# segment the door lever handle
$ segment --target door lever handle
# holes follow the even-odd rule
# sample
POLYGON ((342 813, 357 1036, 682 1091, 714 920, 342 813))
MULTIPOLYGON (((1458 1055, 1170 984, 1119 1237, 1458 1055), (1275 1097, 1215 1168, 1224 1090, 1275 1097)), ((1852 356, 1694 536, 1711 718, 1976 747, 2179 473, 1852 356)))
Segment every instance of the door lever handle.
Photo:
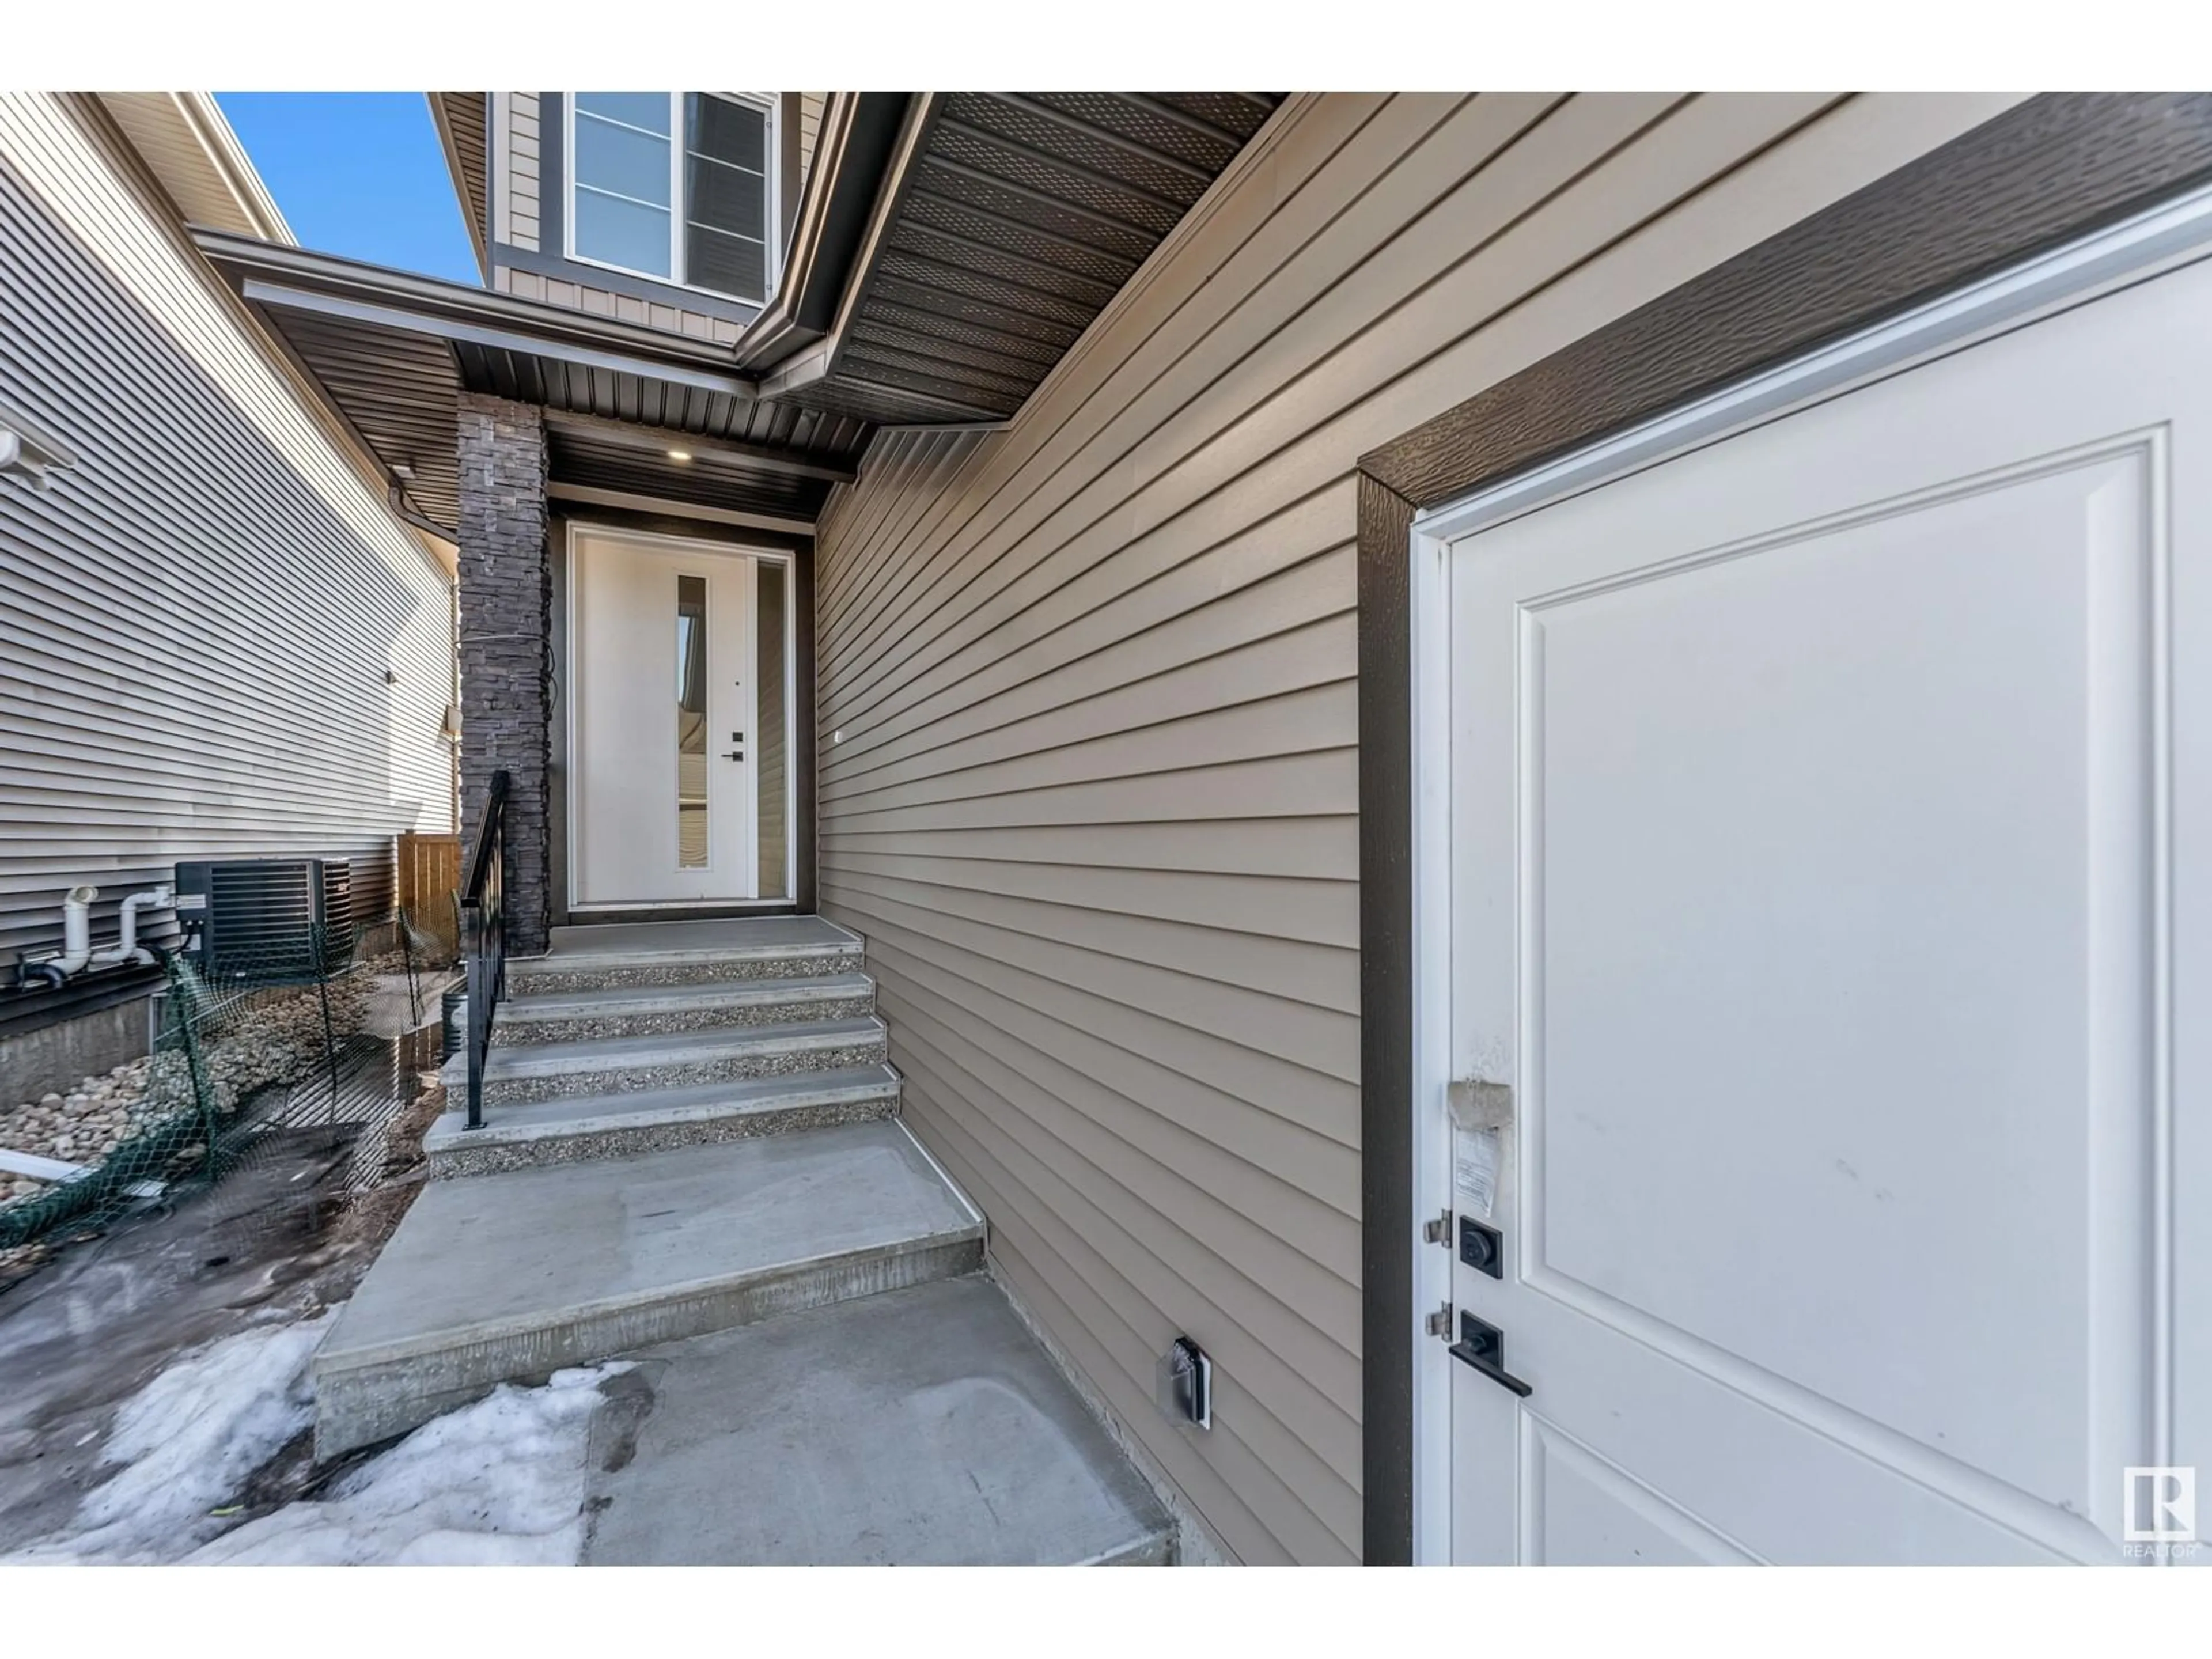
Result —
POLYGON ((1449 1353, 1522 1399, 1533 1394, 1532 1385, 1505 1370, 1504 1364, 1504 1332, 1462 1310, 1461 1316, 1461 1340, 1449 1347, 1449 1353))
POLYGON ((744 757, 741 752, 731 751, 723 757, 734 762, 741 762, 744 757))

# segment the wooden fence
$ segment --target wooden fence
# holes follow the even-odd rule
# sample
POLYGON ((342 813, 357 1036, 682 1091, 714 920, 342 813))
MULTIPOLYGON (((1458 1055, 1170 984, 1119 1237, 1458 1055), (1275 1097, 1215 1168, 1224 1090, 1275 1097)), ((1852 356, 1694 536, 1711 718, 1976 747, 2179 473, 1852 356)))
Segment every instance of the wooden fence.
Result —
POLYGON ((461 839, 458 834, 408 834, 397 837, 398 901, 418 928, 434 936, 451 954, 459 953, 457 896, 460 884, 461 839))

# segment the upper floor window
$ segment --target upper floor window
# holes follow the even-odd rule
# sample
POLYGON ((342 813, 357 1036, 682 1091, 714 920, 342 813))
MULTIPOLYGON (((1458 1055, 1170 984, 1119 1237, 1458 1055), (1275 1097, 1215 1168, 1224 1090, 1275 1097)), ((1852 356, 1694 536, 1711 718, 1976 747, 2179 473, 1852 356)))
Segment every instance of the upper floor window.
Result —
POLYGON ((775 121, 773 94, 577 92, 570 98, 568 257, 757 303, 764 302, 775 277, 775 121))

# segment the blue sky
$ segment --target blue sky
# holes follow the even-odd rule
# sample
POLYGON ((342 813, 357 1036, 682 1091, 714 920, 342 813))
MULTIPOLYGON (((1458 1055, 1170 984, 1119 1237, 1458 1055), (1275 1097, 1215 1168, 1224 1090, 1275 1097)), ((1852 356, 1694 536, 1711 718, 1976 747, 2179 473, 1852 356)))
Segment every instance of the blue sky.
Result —
POLYGON ((216 98, 303 246, 475 285, 479 279, 464 221, 425 99, 421 93, 218 93, 216 98))

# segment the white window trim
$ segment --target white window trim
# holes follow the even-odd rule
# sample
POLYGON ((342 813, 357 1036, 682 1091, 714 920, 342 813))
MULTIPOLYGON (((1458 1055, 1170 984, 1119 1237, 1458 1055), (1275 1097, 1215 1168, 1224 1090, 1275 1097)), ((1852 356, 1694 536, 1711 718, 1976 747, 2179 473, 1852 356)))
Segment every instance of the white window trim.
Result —
POLYGON ((728 304, 766 306, 780 289, 783 262, 781 179, 784 133, 780 95, 771 92, 708 92, 705 95, 760 109, 766 121, 765 177, 766 231, 763 295, 757 301, 681 280, 673 274, 683 268, 684 213, 683 166, 685 146, 682 91, 671 91, 670 126, 671 275, 665 276, 581 255, 575 248, 576 186, 575 176, 577 97, 574 92, 562 92, 562 257, 569 263, 614 272, 728 304))

